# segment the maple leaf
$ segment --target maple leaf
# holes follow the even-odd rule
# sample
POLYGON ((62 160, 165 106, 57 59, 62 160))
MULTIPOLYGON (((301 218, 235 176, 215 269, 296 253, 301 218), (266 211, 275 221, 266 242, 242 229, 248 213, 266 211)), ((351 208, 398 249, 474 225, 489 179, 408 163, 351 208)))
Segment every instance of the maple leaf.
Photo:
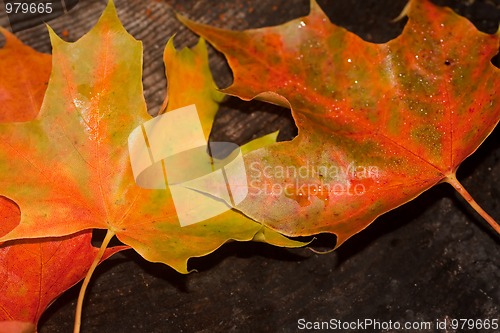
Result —
MULTIPOLYGON (((18 240, 0 244, 0 332, 16 332, 21 330, 12 328, 12 325, 24 327, 35 327, 42 314, 51 303, 65 291, 84 278, 92 264, 99 250, 91 245, 92 232, 85 231, 78 234, 64 237, 32 240, 18 240)), ((129 247, 120 246, 107 249, 101 261, 105 260, 115 253, 129 247)), ((1 217, 4 210, 0 210, 1 217)))
POLYGON ((40 109, 48 82, 51 70, 51 55, 40 53, 25 45, 12 34, 0 26, 0 33, 4 35, 5 39, 5 45, 0 51, 0 73, 3 73, 0 77, 0 122, 19 122, 32 120, 36 116, 40 109))
MULTIPOLYGON (((84 278, 87 272, 92 265, 99 250, 91 245, 92 232, 84 231, 73 235, 56 238, 17 240, 4 243, 0 243, 0 332, 35 332, 37 323, 43 313, 51 303, 65 291, 84 278)), ((0 226, 17 224, 20 212, 16 204, 5 199, 0 201, 0 226)), ((100 261, 101 262, 118 252, 129 248, 125 246, 117 246, 106 250, 100 261)), ((4 230, 0 228, 0 236, 4 230)))
MULTIPOLYGON (((3 327, 10 327, 12 320, 36 325, 42 314, 51 303, 65 291, 84 278, 99 249, 91 246, 90 241, 92 236, 91 232, 86 231, 76 235, 38 240, 26 240, 0 246, 0 275, 2 283, 0 285, 0 333, 3 327)), ((101 262, 113 254, 128 247, 114 247, 107 250, 101 262)))
POLYGON ((249 196, 237 208, 247 215, 288 236, 306 235, 327 232, 337 234, 337 247, 354 234, 365 228, 378 216, 411 200, 439 182, 450 182, 500 234, 500 227, 478 206, 455 178, 455 172, 462 161, 476 150, 498 123, 500 116, 500 72, 489 61, 498 51, 500 33, 490 35, 478 32, 470 22, 446 8, 438 7, 425 0, 411 0, 405 11, 410 18, 400 36, 384 44, 369 43, 341 27, 332 24, 316 3, 312 0, 310 14, 279 26, 242 31, 230 31, 204 25, 179 17, 184 24, 207 40, 226 56, 234 75, 234 83, 223 92, 248 100, 255 98, 290 107, 298 129, 298 135, 290 142, 277 143, 245 155, 250 191, 249 196))
MULTIPOLYGON (((26 123, 0 124, 0 176, 1 194, 19 204, 21 215, 18 225, 0 239, 2 241, 25 238, 56 237, 94 228, 108 229, 111 235, 115 235, 124 243, 131 246, 147 260, 166 263, 181 273, 187 273, 187 259, 210 253, 229 240, 262 240, 282 246, 299 246, 303 243, 290 240, 232 210, 201 223, 185 227, 179 225, 169 190, 147 190, 136 185, 131 168, 127 143, 130 132, 152 118, 147 113, 142 91, 142 45, 125 31, 116 14, 114 3, 110 1, 100 20, 91 31, 75 43, 64 42, 50 29, 50 35, 53 48, 53 68, 42 108, 34 120, 26 123)), ((206 67, 191 72, 200 75, 195 79, 205 83, 208 70, 208 61, 191 61, 197 57, 207 57, 203 42, 193 56, 186 50, 171 67, 167 61, 167 72, 172 66, 182 68, 189 65, 206 67), (183 62, 184 57, 192 60, 183 62)), ((174 84, 191 85, 182 76, 174 79, 169 74, 169 91, 174 84)), ((210 109, 217 106, 217 94, 211 93, 216 99, 211 101, 210 109)), ((173 44, 169 44, 165 53, 172 52, 173 44)), ((202 116, 205 124, 211 117, 202 116)), ((214 111, 200 109, 200 113, 214 111)), ((185 106, 194 102, 186 100, 185 106)))
MULTIPOLYGON (((91 232, 87 231, 55 239, 49 238, 30 240, 17 240, 0 244, 0 332, 35 332, 37 323, 41 315, 52 302, 65 291, 82 279, 93 263, 98 252, 90 243, 92 236, 91 232)), ((0 67, 3 74, 0 78, 0 102, 2 106, 0 113, 0 122, 17 122, 30 121, 38 114, 48 82, 51 65, 51 56, 37 52, 25 45, 12 34, 0 27, 0 32, 6 36, 6 45, 0 52, 0 67)), ((16 204, 7 198, 0 196, 0 236, 5 235, 19 223, 20 211, 16 204)), ((106 250, 100 262, 129 247, 119 246, 106 250)))

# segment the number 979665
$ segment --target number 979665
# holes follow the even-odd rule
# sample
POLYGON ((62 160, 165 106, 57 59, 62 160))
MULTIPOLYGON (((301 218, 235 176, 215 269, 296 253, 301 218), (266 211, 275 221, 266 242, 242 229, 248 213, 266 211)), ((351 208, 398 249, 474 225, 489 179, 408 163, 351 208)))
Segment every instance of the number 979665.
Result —
POLYGON ((8 15, 13 13, 17 14, 19 13, 28 14, 49 14, 53 12, 52 2, 41 3, 25 2, 7 2, 5 5, 5 9, 8 15))

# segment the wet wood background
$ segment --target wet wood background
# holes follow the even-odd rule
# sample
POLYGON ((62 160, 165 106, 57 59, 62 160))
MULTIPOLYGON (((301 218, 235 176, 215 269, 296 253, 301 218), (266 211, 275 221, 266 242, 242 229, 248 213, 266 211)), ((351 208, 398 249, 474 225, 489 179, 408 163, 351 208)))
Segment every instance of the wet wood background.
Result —
MULTIPOLYGON (((384 321, 434 321, 454 318, 489 319, 500 318, 500 290, 497 282, 500 277, 500 240, 448 185, 439 185, 413 201, 383 216, 363 232, 349 240, 336 252, 326 255, 315 254, 306 249, 288 250, 252 243, 230 243, 207 257, 192 260, 189 266, 199 272, 184 276, 164 265, 148 263, 131 251, 117 255, 100 267, 94 277, 84 308, 83 332, 294 332, 301 317, 309 321, 337 319, 347 321, 369 318, 384 321)), ((308 13, 308 1, 264 0, 237 0, 231 1, 115 0, 119 15, 128 31, 144 43, 144 92, 150 112, 154 115, 163 101, 166 84, 162 59, 163 49, 169 37, 176 33, 176 47, 192 46, 198 38, 176 21, 174 13, 179 12, 197 21, 232 29, 255 28, 282 23, 308 13)), ((279 140, 289 140, 297 133, 289 110, 256 102, 242 102, 235 98, 228 98, 216 120, 212 138, 240 143, 279 129, 279 140)), ((334 23, 340 24, 368 41, 384 42, 398 35, 405 23, 389 23, 403 8, 405 1, 345 0, 319 2, 334 23)), ((500 133, 498 128, 459 170, 459 178, 482 206, 493 216, 500 220, 500 133)), ((50 25, 67 40, 75 41, 93 26, 105 6, 105 1, 82 0, 69 14, 51 21, 50 25)), ((79 284, 55 302, 40 321, 40 332, 71 332, 79 284)), ((500 3, 494 0, 444 1, 471 19, 482 30, 491 33, 497 30, 500 17, 500 3)), ((51 52, 46 28, 39 26, 16 33, 22 40, 40 51, 51 52)), ((231 83, 231 73, 222 56, 210 48, 211 66, 218 84, 223 87, 231 83)), ((335 238, 323 237, 319 244, 332 244, 335 238)), ((6 25, 6 16, 0 16, 0 24, 6 25)))

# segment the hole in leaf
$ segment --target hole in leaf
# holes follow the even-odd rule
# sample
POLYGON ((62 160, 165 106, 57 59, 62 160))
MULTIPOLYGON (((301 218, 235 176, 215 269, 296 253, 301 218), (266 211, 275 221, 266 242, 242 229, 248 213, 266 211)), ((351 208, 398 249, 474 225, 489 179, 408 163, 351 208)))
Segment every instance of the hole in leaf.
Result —
MULTIPOLYGON (((95 247, 100 247, 106 235, 107 230, 103 229, 93 229, 92 232, 92 237, 91 244, 95 247)), ((115 246, 125 245, 123 243, 119 241, 117 237, 116 236, 111 239, 111 240, 108 246, 108 248, 115 246)))
POLYGON ((377 43, 384 43, 400 35, 407 21, 407 17, 395 23, 390 22, 399 15, 403 9, 406 3, 405 1, 393 1, 387 2, 384 6, 380 6, 380 2, 375 0, 332 1, 324 0, 319 0, 319 5, 332 22, 341 26, 354 33, 367 41, 377 43))
POLYGON ((228 97, 221 105, 221 107, 215 118, 213 129, 210 137, 210 141, 221 142, 231 142, 242 145, 254 139, 275 131, 279 129, 278 141, 285 141, 293 139, 297 134, 297 128, 292 117, 289 109, 256 100, 248 101, 244 101, 234 97, 228 97))
POLYGON ((337 241, 337 238, 335 234, 325 233, 319 233, 321 234, 314 235, 314 240, 308 247, 317 252, 325 252, 330 251, 334 249, 337 241))

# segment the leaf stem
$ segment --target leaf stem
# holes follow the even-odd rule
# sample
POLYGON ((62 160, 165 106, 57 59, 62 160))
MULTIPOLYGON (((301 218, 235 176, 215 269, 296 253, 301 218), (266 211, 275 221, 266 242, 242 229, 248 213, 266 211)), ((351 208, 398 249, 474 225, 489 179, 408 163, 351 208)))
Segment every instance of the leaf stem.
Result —
POLYGON ((465 199, 476 212, 481 215, 496 232, 500 235, 500 225, 487 213, 482 209, 456 178, 455 173, 447 176, 444 180, 453 186, 458 193, 465 199))
POLYGON ((100 262, 111 239, 114 237, 115 233, 108 229, 104 239, 98 252, 93 262, 86 275, 82 285, 80 291, 78 298, 75 316, 74 329, 74 333, 79 333, 81 326, 81 319, 83 304, 84 299, 87 287, 94 272, 97 266, 100 262))

